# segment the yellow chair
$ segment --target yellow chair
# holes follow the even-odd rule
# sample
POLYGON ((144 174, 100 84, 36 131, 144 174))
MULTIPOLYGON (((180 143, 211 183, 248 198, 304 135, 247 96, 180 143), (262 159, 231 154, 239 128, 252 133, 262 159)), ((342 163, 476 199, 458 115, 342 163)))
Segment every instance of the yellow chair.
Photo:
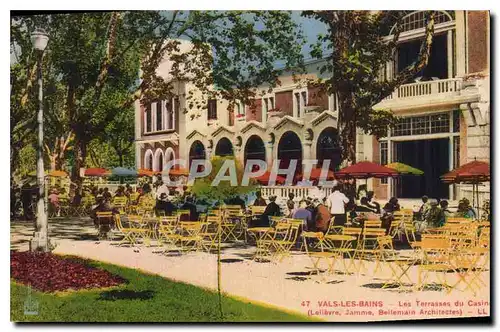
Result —
POLYGON ((218 240, 219 230, 222 231, 219 227, 221 222, 221 217, 217 216, 207 216, 206 222, 202 222, 202 228, 199 234, 201 238, 201 247, 208 252, 217 247, 216 243, 218 240))
POLYGON ((290 256, 292 247, 296 244, 300 232, 302 228, 303 223, 302 219, 298 221, 294 220, 289 222, 289 227, 287 232, 283 239, 276 239, 272 240, 272 246, 274 249, 274 256, 281 262, 285 257, 290 256))
POLYGON ((381 228, 381 225, 383 223, 379 220, 365 220, 363 224, 363 227, 366 228, 381 228))
POLYGON ((449 271, 454 269, 450 263, 450 255, 452 252, 451 240, 447 237, 437 235, 431 236, 423 234, 420 243, 420 249, 422 257, 422 261, 421 264, 417 265, 418 271, 418 280, 416 284, 416 289, 420 290, 431 283, 427 281, 431 273, 434 273, 437 282, 449 290, 452 286, 447 283, 446 277, 448 272, 449 271))
MULTIPOLYGON (((326 261, 328 268, 329 274, 334 272, 336 254, 332 252, 327 251, 322 244, 323 243, 324 235, 322 232, 302 232, 301 236, 302 236, 305 249, 307 256, 311 259, 316 275, 320 275, 320 265, 321 261, 326 261)), ((324 280, 324 276, 322 279, 324 280)))
POLYGON ((171 245, 175 249, 180 252, 180 248, 176 245, 179 239, 179 235, 177 232, 177 225, 178 221, 176 216, 167 216, 159 218, 159 227, 158 231, 159 235, 159 239, 162 246, 167 245, 171 245))
POLYGON ((376 266, 373 273, 376 273, 380 267, 381 272, 384 266, 389 267, 391 274, 388 282, 384 283, 382 289, 395 284, 399 287, 405 286, 403 278, 407 278, 406 279, 410 285, 414 284, 409 275, 410 270, 418 260, 418 256, 414 255, 407 256, 405 257, 400 255, 399 252, 394 249, 392 236, 388 235, 386 236, 381 236, 377 238, 378 244, 378 251, 375 256, 376 262, 376 266))
POLYGON ((180 243, 181 247, 184 252, 198 251, 201 247, 202 241, 201 233, 203 225, 203 223, 197 222, 179 222, 180 230, 180 234, 178 239, 180 243))
POLYGON ((252 216, 256 216, 261 215, 263 214, 266 208, 266 206, 251 206, 250 208, 252 216))
POLYGON ((359 260, 358 271, 356 272, 360 273, 362 267, 366 267, 363 260, 370 259, 375 259, 376 263, 374 273, 380 264, 377 261, 379 250, 378 244, 379 244, 378 239, 386 235, 386 230, 382 228, 364 228, 361 239, 360 244, 357 251, 357 255, 356 255, 359 260))
POLYGON ((144 237, 147 230, 139 227, 130 219, 128 217, 127 220, 123 220, 119 214, 114 214, 115 224, 118 231, 123 237, 120 242, 117 243, 118 247, 126 243, 133 247, 138 244, 137 240, 144 237))

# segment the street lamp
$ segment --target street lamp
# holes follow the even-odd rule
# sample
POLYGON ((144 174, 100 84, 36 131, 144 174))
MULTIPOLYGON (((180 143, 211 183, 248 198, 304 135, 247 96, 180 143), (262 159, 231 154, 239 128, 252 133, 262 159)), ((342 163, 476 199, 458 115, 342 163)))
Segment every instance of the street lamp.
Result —
POLYGON ((37 28, 31 35, 31 40, 37 56, 37 76, 39 91, 39 107, 37 119, 38 127, 37 163, 37 181, 38 189, 37 214, 34 234, 30 244, 30 251, 49 251, 48 224, 47 212, 45 202, 45 181, 44 174, 43 151, 43 138, 44 134, 43 129, 43 92, 42 69, 42 63, 43 53, 47 45, 49 38, 47 33, 42 29, 37 28))

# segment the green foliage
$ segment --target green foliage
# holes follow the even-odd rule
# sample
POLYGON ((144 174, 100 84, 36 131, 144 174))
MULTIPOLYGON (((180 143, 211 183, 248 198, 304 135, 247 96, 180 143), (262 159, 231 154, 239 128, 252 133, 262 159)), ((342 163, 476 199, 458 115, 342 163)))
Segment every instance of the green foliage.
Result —
POLYGON ((15 174, 21 178, 27 176, 30 172, 36 171, 37 155, 35 148, 31 145, 27 145, 21 149, 19 153, 19 167, 15 170, 15 174))
POLYGON ((428 12, 427 18, 426 35, 422 43, 418 60, 389 79, 380 77, 381 71, 389 61, 393 61, 395 56, 404 11, 372 11, 350 10, 348 11, 304 11, 302 15, 315 19, 325 24, 327 28, 327 34, 318 36, 316 43, 312 44, 310 53, 312 57, 326 60, 319 68, 321 74, 327 77, 325 80, 321 79, 314 83, 320 84, 331 94, 336 94, 339 101, 339 125, 343 156, 344 160, 355 162, 355 128, 360 128, 367 133, 380 137, 386 136, 388 127, 394 126, 397 120, 391 110, 374 110, 373 107, 387 97, 399 86, 408 82, 412 77, 426 66, 429 58, 434 30, 434 12, 428 12), (393 26, 393 35, 388 40, 387 36, 393 26))
MULTIPOLYGON (((87 158, 85 163, 85 167, 100 167, 110 169, 120 166, 120 159, 116 151, 113 147, 111 143, 104 140, 99 139, 95 139, 90 142, 88 146, 89 154, 89 158, 87 158)), ((135 168, 135 152, 132 146, 128 150, 124 150, 123 157, 123 167, 131 168, 135 168)))
MULTIPOLYGON (((211 159, 212 169, 209 175, 205 177, 196 179, 191 189, 191 192, 201 199, 211 201, 223 202, 228 199, 247 194, 256 190, 256 183, 251 180, 248 186, 240 186, 244 171, 244 168, 241 162, 233 157, 222 157, 216 156, 211 159), (231 185, 230 181, 222 181, 216 186, 211 185, 223 165, 227 161, 234 162, 235 166, 237 182, 236 186, 231 185)), ((228 171, 223 175, 228 175, 230 171, 228 171)))
MULTIPOLYGON (((89 143, 95 139, 109 142, 117 155, 128 152, 133 120, 128 111, 135 101, 141 99, 146 103, 171 96, 174 92, 172 83, 157 75, 158 64, 167 56, 172 64, 171 76, 176 80, 188 79, 200 90, 205 98, 218 96, 233 100, 246 100, 255 94, 253 87, 265 84, 272 86, 278 84, 277 77, 283 70, 301 67, 302 59, 300 52, 303 41, 299 30, 291 18, 290 12, 278 11, 247 12, 243 11, 134 11, 130 12, 101 12, 15 17, 11 19, 11 49, 16 55, 11 67, 11 126, 14 130, 13 138, 35 130, 36 96, 33 68, 36 62, 30 41, 30 33, 39 26, 47 30, 50 38, 43 60, 47 142, 49 146, 59 137, 74 133, 74 160, 76 169, 85 163, 89 143), (193 49, 185 53, 179 53, 179 39, 192 41, 193 49), (286 65, 281 71, 273 68, 278 60, 286 65)), ((20 137, 21 146, 33 137, 20 137)), ((203 103, 192 106, 205 107, 203 103)))

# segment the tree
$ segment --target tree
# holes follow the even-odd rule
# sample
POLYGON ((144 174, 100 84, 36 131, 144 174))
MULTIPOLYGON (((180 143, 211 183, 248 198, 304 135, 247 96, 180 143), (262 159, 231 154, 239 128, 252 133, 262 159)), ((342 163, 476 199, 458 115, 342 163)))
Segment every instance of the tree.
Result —
POLYGON ((326 25, 328 32, 324 35, 319 35, 317 43, 312 46, 311 56, 320 59, 326 59, 326 63, 320 67, 321 74, 327 73, 328 79, 312 82, 319 85, 330 94, 337 94, 339 111, 338 120, 339 133, 342 150, 342 160, 347 163, 356 163, 356 128, 360 128, 367 133, 380 137, 385 136, 389 126, 393 125, 397 119, 390 110, 376 111, 372 107, 390 95, 398 86, 406 83, 426 66, 429 60, 434 32, 434 12, 428 12, 426 16, 427 21, 424 41, 422 42, 418 59, 412 64, 402 70, 389 80, 381 80, 379 74, 388 61, 394 60, 403 18, 405 12, 399 11, 304 11, 302 15, 318 20, 326 25), (387 36, 392 26, 396 26, 391 39, 387 41, 387 36))
MULTIPOLYGON (((212 169, 209 175, 202 178, 197 178, 192 187, 191 192, 201 199, 209 201, 216 201, 219 205, 220 208, 224 203, 228 199, 247 194, 256 190, 256 186, 254 181, 249 182, 248 186, 240 186, 244 172, 244 168, 242 162, 232 157, 215 157, 211 160, 212 169), (212 183, 219 173, 222 167, 227 162, 233 162, 236 175, 237 185, 232 184, 228 181, 222 181, 218 184, 213 186, 212 183)), ((222 298, 221 289, 221 259, 220 255, 221 249, 221 238, 222 234, 221 225, 219 222, 217 233, 217 284, 220 315, 223 320, 222 298)), ((227 171, 225 175, 230 175, 227 171)))
POLYGON ((105 127, 104 138, 101 143, 106 145, 106 141, 114 150, 118 157, 118 166, 123 167, 125 166, 125 159, 127 155, 134 155, 135 151, 131 148, 134 146, 134 112, 133 108, 129 107, 121 112, 116 111, 116 117, 105 127))
MULTIPOLYGON (((282 70, 300 67, 302 59, 300 55, 302 40, 296 25, 291 19, 289 12, 199 11, 181 12, 140 11, 136 12, 120 12, 46 15, 22 17, 14 17, 11 21, 11 45, 20 51, 20 61, 22 84, 15 82, 16 90, 13 106, 22 114, 31 97, 34 78, 33 71, 35 64, 29 42, 29 36, 36 26, 43 26, 51 37, 43 60, 44 73, 56 80, 54 95, 58 95, 57 112, 62 112, 65 125, 57 137, 73 135, 75 161, 73 178, 79 178, 79 168, 85 164, 89 142, 101 133, 118 114, 140 99, 145 103, 173 95, 173 83, 158 76, 156 71, 161 61, 168 55, 173 64, 171 74, 175 80, 189 80, 207 96, 221 95, 230 100, 246 100, 256 92, 251 88, 265 83, 271 86, 278 84, 277 77, 282 70), (186 39, 192 42, 193 47, 188 53, 180 53, 178 38, 186 39), (283 61, 286 67, 281 70, 273 69, 276 61, 283 61), (137 80, 139 69, 142 76, 137 80)), ((206 107, 201 104, 190 103, 190 107, 206 107)), ((12 120, 19 127, 19 118, 12 120)))

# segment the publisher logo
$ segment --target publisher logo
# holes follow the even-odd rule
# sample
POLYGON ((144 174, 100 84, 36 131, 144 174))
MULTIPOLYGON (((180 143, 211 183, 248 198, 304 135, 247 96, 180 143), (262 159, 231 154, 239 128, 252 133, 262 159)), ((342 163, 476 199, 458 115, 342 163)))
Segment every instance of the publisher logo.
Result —
POLYGON ((38 315, 38 309, 39 305, 37 300, 33 298, 32 293, 31 285, 29 285, 28 288, 27 297, 25 301, 24 302, 24 315, 38 315))

